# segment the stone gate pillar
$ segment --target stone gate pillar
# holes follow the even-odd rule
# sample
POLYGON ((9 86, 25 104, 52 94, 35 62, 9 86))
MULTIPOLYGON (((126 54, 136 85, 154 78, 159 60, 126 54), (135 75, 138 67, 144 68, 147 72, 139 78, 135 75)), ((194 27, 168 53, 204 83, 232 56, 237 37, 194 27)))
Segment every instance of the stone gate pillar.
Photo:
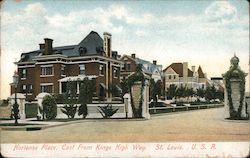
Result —
MULTIPOLYGON (((25 98, 26 98, 24 94, 21 93, 17 93, 16 98, 17 96, 17 103, 19 106, 19 111, 20 119, 22 120, 26 118, 25 109, 25 102, 26 104, 25 98)), ((13 106, 15 102, 15 94, 12 94, 9 98, 10 102, 9 103, 11 106, 13 110, 13 106)))
POLYGON ((249 119, 249 114, 246 108, 245 97, 245 78, 247 74, 242 71, 238 65, 239 61, 239 57, 234 56, 231 60, 231 66, 230 68, 226 73, 222 75, 223 77, 223 81, 225 86, 224 97, 224 118, 229 119, 237 120, 238 119, 249 119))
POLYGON ((146 80, 144 85, 143 87, 141 81, 139 81, 135 82, 133 86, 131 88, 131 95, 133 102, 134 108, 138 111, 139 111, 141 107, 141 116, 144 118, 148 119, 150 118, 149 109, 149 103, 148 105, 149 99, 149 84, 147 80, 146 80), (142 104, 141 102, 142 100, 142 104))

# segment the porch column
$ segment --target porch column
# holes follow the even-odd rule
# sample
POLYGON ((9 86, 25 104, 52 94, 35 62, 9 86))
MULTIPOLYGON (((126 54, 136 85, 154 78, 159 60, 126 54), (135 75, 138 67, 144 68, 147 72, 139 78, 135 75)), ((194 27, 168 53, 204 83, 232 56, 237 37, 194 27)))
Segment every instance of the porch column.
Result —
POLYGON ((63 82, 59 81, 59 94, 62 94, 62 83, 63 82))
POLYGON ((80 90, 79 82, 77 82, 77 94, 79 94, 79 88, 80 90))

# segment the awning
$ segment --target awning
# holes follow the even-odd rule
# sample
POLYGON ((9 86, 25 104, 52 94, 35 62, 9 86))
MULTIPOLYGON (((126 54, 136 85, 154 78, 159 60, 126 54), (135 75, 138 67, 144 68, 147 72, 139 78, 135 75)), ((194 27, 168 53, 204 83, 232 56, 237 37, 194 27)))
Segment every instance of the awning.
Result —
POLYGON ((90 80, 94 78, 97 78, 97 76, 93 75, 87 75, 89 76, 85 75, 80 75, 76 76, 71 76, 60 79, 57 81, 61 82, 76 81, 81 81, 85 79, 86 78, 88 78, 90 80))

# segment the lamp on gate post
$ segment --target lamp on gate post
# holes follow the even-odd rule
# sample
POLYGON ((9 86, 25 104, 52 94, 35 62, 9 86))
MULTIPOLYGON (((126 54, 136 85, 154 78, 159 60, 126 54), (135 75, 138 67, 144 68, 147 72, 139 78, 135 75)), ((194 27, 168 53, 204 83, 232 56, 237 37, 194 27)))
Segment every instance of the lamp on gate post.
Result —
POLYGON ((17 118, 18 120, 19 106, 17 103, 17 88, 19 80, 19 77, 16 71, 15 72, 13 76, 13 84, 15 89, 14 94, 15 92, 15 99, 14 97, 15 101, 15 102, 13 106, 13 109, 15 121, 15 125, 19 124, 18 123, 17 118))

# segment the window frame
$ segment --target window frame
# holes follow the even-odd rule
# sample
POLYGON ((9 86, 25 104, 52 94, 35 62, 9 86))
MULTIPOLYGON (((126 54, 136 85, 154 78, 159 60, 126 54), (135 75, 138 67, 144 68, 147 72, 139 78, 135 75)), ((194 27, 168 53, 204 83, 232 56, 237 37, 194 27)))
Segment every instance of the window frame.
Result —
POLYGON ((80 64, 79 67, 79 75, 86 75, 86 68, 85 64, 80 64), (83 69, 82 70, 82 68, 83 68, 83 69), (85 73, 82 73, 83 72, 85 73))
POLYGON ((104 76, 104 71, 105 73, 104 66, 105 65, 99 65, 99 74, 100 76, 104 76))
POLYGON ((40 86, 40 92, 43 93, 54 93, 54 84, 52 83, 41 83, 40 86), (51 92, 45 91, 43 90, 45 89, 41 87, 46 87, 47 86, 51 86, 51 92))
POLYGON ((54 76, 54 69, 53 65, 43 65, 41 66, 40 67, 40 77, 45 77, 54 76), (45 69, 50 69, 51 67, 51 73, 48 73, 49 71, 45 69))

